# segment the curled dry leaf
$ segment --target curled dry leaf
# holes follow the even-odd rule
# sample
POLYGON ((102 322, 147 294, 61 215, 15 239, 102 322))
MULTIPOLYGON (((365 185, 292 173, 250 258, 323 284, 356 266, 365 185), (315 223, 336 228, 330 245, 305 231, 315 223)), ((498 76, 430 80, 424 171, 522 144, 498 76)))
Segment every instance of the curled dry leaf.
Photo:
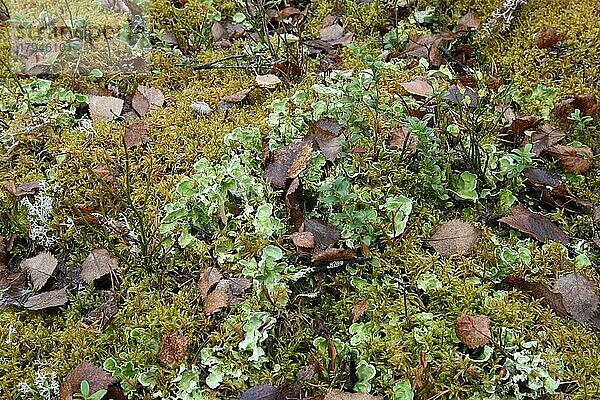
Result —
POLYGON ((158 358, 161 363, 167 367, 171 368, 180 365, 187 358, 190 341, 185 335, 174 333, 167 333, 163 338, 160 344, 158 354, 158 358))
POLYGON ((204 311, 207 315, 215 312, 223 308, 234 304, 235 300, 232 291, 231 282, 228 280, 222 280, 217 283, 215 288, 210 292, 208 294, 204 300, 204 311))
POLYGON ((268 74, 264 75, 257 75, 256 78, 256 82, 258 86, 259 87, 265 89, 274 89, 282 85, 282 80, 281 82, 280 78, 275 75, 271 74, 268 74))
POLYGON ((481 23, 481 19, 477 13, 471 10, 470 9, 467 13, 458 20, 455 30, 456 33, 466 33, 472 30, 477 30, 481 23))
POLYGON ((577 174, 581 174, 586 172, 591 167, 593 159, 593 153, 589 148, 581 147, 576 147, 560 145, 555 145, 547 149, 547 154, 552 158, 558 161, 559 165, 565 172, 577 174))
POLYGON ((126 398, 121 389, 118 388, 116 379, 110 374, 102 369, 84 360, 72 370, 66 377, 60 387, 60 400, 72 400, 76 399, 75 394, 80 393, 81 383, 85 379, 89 384, 90 393, 94 393, 100 390, 107 390, 106 398, 110 398, 114 400, 124 400, 126 398))
POLYGON ((98 307, 89 311, 83 319, 83 322, 89 326, 98 326, 99 331, 102 331, 108 327, 119 310, 118 304, 114 297, 114 292, 109 290, 105 290, 103 291, 104 302, 98 307))
POLYGON ((203 271, 200 278, 199 285, 200 293, 204 303, 204 312, 208 315, 238 302, 238 298, 241 294, 252 286, 252 280, 243 278, 236 278, 224 279, 220 271, 212 266, 203 271))
POLYGON ((29 297, 23 306, 27 309, 32 311, 45 309, 49 308, 58 307, 64 305, 68 303, 66 288, 62 288, 48 292, 45 292, 29 297))
POLYGON ((470 250, 476 242, 480 235, 480 230, 475 227, 472 224, 455 219, 443 224, 427 242, 434 248, 434 250, 443 256, 448 256, 456 254, 464 254, 470 251, 470 250))
POLYGON ((593 206, 589 201, 578 198, 562 181, 558 175, 545 169, 539 168, 527 168, 522 172, 526 179, 526 183, 531 192, 532 197, 554 207, 558 207, 570 212, 579 213, 587 210, 593 206))
POLYGON ((154 110, 163 106, 165 99, 164 95, 159 89, 149 86, 139 85, 135 94, 132 99, 132 108, 137 112, 140 117, 154 110))
POLYGON ((149 124, 143 120, 138 119, 135 120, 125 128, 124 138, 124 142, 127 148, 130 148, 138 146, 142 146, 150 142, 151 140, 148 133, 149 124))
POLYGON ((578 95, 572 96, 559 103, 554 107, 553 112, 564 121, 568 120, 575 109, 579 109, 583 115, 592 115, 600 111, 600 104, 597 100, 595 94, 588 94, 584 95, 578 95))
POLYGON ((100 279, 109 275, 117 269, 119 263, 117 259, 111 256, 107 249, 96 249, 91 251, 87 258, 84 261, 81 267, 81 271, 80 276, 85 283, 89 284, 96 280, 100 279))
POLYGON ((5 184, 5 189, 13 195, 18 197, 27 195, 31 195, 35 194, 37 190, 41 188, 41 181, 35 181, 24 183, 17 185, 12 181, 5 184))
POLYGON ((415 96, 422 97, 426 98, 431 96, 433 92, 433 87, 425 78, 421 77, 417 77, 412 81, 399 84, 410 94, 415 96))
POLYGON ((542 49, 552 48, 556 46, 561 39, 558 33, 555 28, 544 26, 539 29, 534 38, 534 43, 535 47, 542 49))
POLYGON ((455 325, 456 334, 464 345, 471 349, 479 348, 489 343, 492 334, 490 328, 490 321, 488 316, 473 316, 462 314, 457 319, 455 325))
POLYGON ((552 291, 562 295, 563 305, 570 316, 575 320, 582 323, 587 323, 593 320, 598 314, 600 310, 600 299, 598 295, 598 288, 596 284, 578 273, 574 272, 563 276, 558 279, 552 287, 552 291))
POLYGON ((98 119, 103 120, 112 120, 120 116, 123 110, 124 102, 122 99, 110 96, 106 96, 88 95, 90 117, 94 120, 98 119))
POLYGON ((254 88, 249 88, 242 90, 235 93, 231 95, 223 97, 222 101, 226 103, 230 103, 235 104, 244 102, 248 97, 254 88))
POLYGON ((262 384, 253 387, 249 389, 240 396, 238 400, 276 400, 279 398, 279 394, 280 390, 274 386, 266 384, 262 384))
POLYGON ((22 261, 20 265, 21 270, 27 273, 32 284, 34 291, 39 291, 46 283, 53 273, 58 263, 58 261, 54 255, 46 251, 44 251, 31 258, 22 261))
POLYGON ((342 133, 343 128, 335 119, 325 117, 310 123, 307 135, 306 135, 305 139, 314 141, 316 146, 323 154, 327 160, 333 162, 342 151, 342 144, 345 138, 342 133))
POLYGON ((477 93, 472 89, 461 84, 452 84, 448 89, 448 93, 445 98, 447 100, 455 104, 462 105, 466 103, 465 101, 468 97, 468 107, 475 108, 479 105, 479 97, 477 93))
POLYGON ((426 58, 433 66, 438 67, 445 61, 439 48, 439 46, 444 39, 441 35, 433 34, 426 34, 424 35, 410 35, 408 43, 404 53, 407 55, 417 58, 426 58))
POLYGON ((358 321, 365 313, 368 310, 369 304, 368 298, 363 300, 357 303, 352 306, 352 317, 353 315, 352 322, 354 323, 358 321))
POLYGON ((278 189, 284 189, 288 179, 293 179, 299 176, 309 165, 313 148, 312 141, 304 140, 299 142, 293 143, 271 152, 266 162, 265 171, 265 179, 278 189))
POLYGON ((216 285, 222 278, 222 274, 217 268, 213 267, 207 267, 202 273, 200 277, 199 284, 199 288, 201 296, 204 300, 208 295, 208 294, 216 285))
POLYGON ((519 205, 512 208, 510 215, 501 218, 498 220, 528 236, 532 237, 541 242, 545 242, 549 240, 558 242, 567 246, 570 242, 569 236, 557 227, 554 223, 544 216, 530 211, 523 206, 519 205))
POLYGON ((286 192, 284 201, 286 206, 286 210, 290 220, 296 229, 300 229, 304 221, 304 211, 303 188, 299 177, 295 177, 292 181, 286 192))
POLYGON ((550 147, 560 142, 566 135, 563 131, 548 124, 544 123, 544 124, 538 126, 533 134, 529 137, 525 137, 523 144, 532 143, 533 146, 532 151, 538 156, 545 151, 550 147))

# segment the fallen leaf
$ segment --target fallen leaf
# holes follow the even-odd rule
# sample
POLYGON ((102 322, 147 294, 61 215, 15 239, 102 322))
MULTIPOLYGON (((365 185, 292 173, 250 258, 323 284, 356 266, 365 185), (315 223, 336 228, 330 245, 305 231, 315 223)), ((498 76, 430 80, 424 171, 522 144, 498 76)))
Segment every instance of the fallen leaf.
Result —
POLYGON ((407 55, 417 58, 426 58, 434 67, 438 67, 443 63, 444 59, 440 50, 439 47, 441 43, 444 39, 439 35, 431 34, 426 34, 424 35, 409 35, 408 44, 404 52, 407 55))
POLYGON ((39 181, 34 181, 20 184, 15 186, 15 183, 11 181, 11 182, 5 184, 5 189, 13 195, 18 197, 28 195, 34 195, 37 190, 41 188, 41 181, 37 180, 39 181))
POLYGON ((144 120, 136 119, 125 128, 124 139, 125 146, 128 148, 139 146, 142 146, 152 141, 148 133, 149 124, 144 120))
POLYGON ((96 119, 105 120, 112 120, 120 116, 124 105, 124 100, 110 96, 106 96, 88 95, 89 105, 89 111, 91 119, 96 120, 96 119))
POLYGON ((560 145, 554 145, 546 150, 549 156, 554 159, 557 160, 560 166, 565 172, 577 174, 583 174, 591 167, 593 160, 593 153, 589 148, 581 147, 576 147, 560 145))
POLYGON ((600 306, 600 299, 598 295, 598 290, 597 285, 580 274, 574 272, 560 277, 555 283, 552 288, 552 292, 559 293, 562 295, 563 305, 570 316, 575 320, 581 323, 587 323, 598 315, 600 306))
POLYGON ((481 23, 481 19, 476 12, 470 10, 458 20, 455 30, 456 33, 466 33, 470 31, 470 30, 474 30, 478 29, 481 23))
POLYGON ((517 288, 530 294, 533 298, 542 300, 542 304, 550 306, 559 316, 567 317, 568 313, 563 303, 563 298, 561 294, 553 292, 544 284, 540 282, 529 282, 522 278, 512 275, 510 275, 502 280, 501 284, 517 288))
POLYGON ((68 374, 60 386, 60 400, 72 400, 76 399, 75 394, 80 393, 81 383, 84 379, 89 383, 90 393, 94 393, 100 390, 107 390, 106 398, 110 398, 114 400, 122 400, 126 399, 121 389, 118 388, 116 379, 110 374, 99 367, 92 364, 87 361, 83 361, 72 370, 68 374))
POLYGON ((456 254, 464 254, 470 251, 476 242, 480 235, 480 230, 475 227, 470 223, 464 222, 459 219, 453 219, 440 227, 428 241, 428 242, 434 249, 438 253, 443 256, 448 256, 456 254))
POLYGON ((44 251, 33 257, 25 260, 20 263, 20 269, 27 273, 32 284, 34 291, 39 291, 46 283, 53 273, 58 264, 58 261, 54 255, 47 251, 44 251))
POLYGON ((448 89, 448 93, 445 98, 455 104, 461 105, 468 104, 468 107, 477 108, 479 101, 479 97, 476 92, 472 89, 461 84, 452 84, 448 89), (465 103, 465 101, 468 97, 468 99, 465 103))
MULTIPOLYGON (((536 116, 530 115, 526 115, 528 116, 523 116, 514 118, 509 129, 510 132, 520 138, 524 138, 525 132, 529 130, 535 130, 536 126, 543 120, 536 116)), ((521 139, 519 143, 523 140, 521 139)))
POLYGON ((294 232, 290 237, 299 252, 303 251, 306 252, 306 250, 310 254, 316 245, 314 234, 310 232, 294 232))
POLYGON ((279 389, 271 385, 266 384, 262 384, 253 387, 244 392, 239 398, 239 400, 277 400, 279 393, 279 389))
POLYGON ((313 140, 324 155, 326 160, 333 162, 342 151, 342 145, 345 138, 342 133, 342 127, 335 119, 325 117, 310 123, 308 132, 305 138, 307 140, 313 140))
POLYGON ((282 85, 282 80, 281 82, 280 78, 275 75, 271 74, 268 74, 264 75, 257 75, 256 78, 256 82, 259 88, 260 87, 266 89, 274 89, 282 85))
POLYGON ((417 135, 411 132, 408 127, 403 126, 398 129, 392 132, 392 138, 390 142, 390 145, 392 148, 399 149, 408 153, 408 154, 412 154, 416 153, 417 145, 419 141, 417 135))
POLYGON ((211 114, 213 110, 212 109, 206 102, 201 101, 198 101, 191 103, 190 108, 195 112, 200 115, 206 116, 207 115, 211 114))
POLYGON ((248 88, 243 90, 242 90, 235 93, 231 95, 223 97, 222 100, 223 102, 235 104, 244 102, 248 97, 254 88, 248 88))
POLYGON ((491 338, 490 321, 489 317, 485 316, 473 316, 462 314, 457 319, 455 325, 456 334, 464 345, 471 349, 475 349, 483 346, 489 343, 491 338))
POLYGON ((228 40, 228 35, 227 31, 219 21, 214 21, 211 27, 211 34, 213 42, 214 43, 220 42, 220 41, 224 40, 228 40))
POLYGON ((119 262, 116 258, 112 257, 107 249, 96 249, 91 251, 82 264, 80 276, 86 284, 88 284, 114 273, 118 267, 119 262))
POLYGON ((209 293, 204 300, 204 305, 203 310, 205 314, 211 314, 225 307, 229 306, 233 304, 233 295, 231 286, 231 282, 227 280, 222 280, 217 283, 215 288, 209 293))
POLYGON ((432 86, 425 78, 421 77, 417 77, 412 81, 399 84, 410 94, 420 97, 424 97, 427 98, 432 96, 433 90, 432 86))
POLYGON ((560 142, 566 135, 563 131, 548 124, 544 123, 544 124, 538 126, 533 134, 529 137, 525 137, 523 144, 532 143, 533 145, 532 151, 538 156, 545 151, 550 147, 560 142))
POLYGON ((115 177, 112 172, 107 165, 103 164, 98 164, 94 169, 93 167, 92 172, 95 174, 107 184, 110 185, 114 183, 115 179, 115 177))
POLYGON ((562 181, 558 175, 545 169, 539 168, 527 168, 522 172, 526 179, 527 186, 530 190, 530 196, 547 204, 556 207, 575 213, 580 213, 585 211, 592 207, 591 202, 578 198, 562 181))
POLYGON ((236 304, 240 295, 252 286, 252 280, 244 278, 236 278, 224 279, 220 271, 214 267, 208 267, 201 274, 199 282, 199 290, 204 303, 203 311, 207 314, 211 314, 223 308, 236 304))
POLYGON ((579 109, 582 115, 592 115, 600 111, 600 104, 597 100, 595 94, 588 94, 584 95, 578 95, 572 96, 559 103, 554 107, 553 112, 564 121, 568 120, 575 109, 579 109))
POLYGON ((378 400, 381 398, 369 394, 361 393, 351 393, 345 392, 338 390, 333 390, 325 396, 324 400, 378 400))
POLYGON ((353 250, 345 249, 341 248, 329 247, 323 251, 315 252, 311 259, 311 262, 318 265, 338 261, 351 261, 357 259, 356 252, 353 250))
POLYGON ((158 357, 159 361, 168 368, 179 366, 187 358, 190 341, 185 335, 174 333, 167 333, 163 338, 159 346, 158 357))
POLYGON ((534 44, 536 48, 545 49, 555 47, 561 39, 555 28, 544 26, 539 29, 534 38, 534 44))
POLYGON ((29 310, 40 310, 48 308, 58 307, 64 305, 68 303, 66 288, 62 288, 48 292, 45 292, 29 297, 23 306, 29 310))
POLYGON ((358 321, 365 313, 368 309, 369 305, 369 303, 368 299, 364 299, 357 303, 352 306, 352 316, 353 314, 352 322, 354 323, 358 321))
POLYGON ((549 240, 558 242, 567 246, 570 242, 569 236, 557 227, 554 223, 544 216, 539 214, 534 213, 519 205, 512 208, 510 215, 500 218, 499 221, 504 223, 513 228, 541 242, 545 242, 549 240))
POLYGON ((292 181, 287 189, 284 201, 286 206, 286 211, 293 226, 299 230, 304 221, 304 211, 303 188, 299 177, 295 177, 292 181))
POLYGON ((165 99, 164 95, 159 89, 149 86, 139 85, 132 99, 132 108, 137 112, 139 116, 142 116, 159 108, 163 106, 165 99))
POLYGON ((311 141, 304 140, 302 141, 293 143, 271 152, 269 158, 266 163, 265 172, 265 179, 278 189, 284 189, 288 179, 293 179, 299 176, 309 165, 313 148, 311 141))
POLYGON ((206 299, 210 290, 214 288, 218 282, 222 279, 222 274, 217 268, 213 267, 207 267, 202 273, 200 277, 199 284, 199 288, 202 299, 206 299))
POLYGON ((90 326, 97 325, 100 331, 104 331, 108 327, 119 310, 118 304, 115 300, 113 291, 109 290, 104 290, 103 292, 104 302, 100 306, 88 312, 83 319, 84 323, 90 326))
POLYGON ((339 230, 331 225, 317 219, 309 219, 304 221, 304 222, 300 229, 300 232, 308 232, 312 234, 315 242, 314 249, 321 251, 336 244, 341 239, 341 235, 339 230))

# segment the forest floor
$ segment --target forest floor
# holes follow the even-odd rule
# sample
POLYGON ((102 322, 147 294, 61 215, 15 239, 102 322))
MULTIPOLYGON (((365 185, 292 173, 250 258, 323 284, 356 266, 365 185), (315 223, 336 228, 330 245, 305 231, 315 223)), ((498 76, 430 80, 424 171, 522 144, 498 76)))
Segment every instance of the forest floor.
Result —
POLYGON ((325 0, 321 1, 229 0, 0 0, 0 398, 5 399, 395 399, 600 399, 600 270, 600 171, 595 158, 600 146, 600 3, 596 0, 471 0, 449 1, 325 0))

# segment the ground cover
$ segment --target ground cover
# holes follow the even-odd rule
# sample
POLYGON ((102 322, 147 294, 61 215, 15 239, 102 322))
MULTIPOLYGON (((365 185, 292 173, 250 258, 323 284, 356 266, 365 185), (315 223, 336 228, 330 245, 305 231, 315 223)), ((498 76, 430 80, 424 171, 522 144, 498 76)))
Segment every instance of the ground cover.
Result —
POLYGON ((419 399, 597 398, 600 394, 598 326, 598 174, 596 165, 600 26, 597 1, 542 1, 320 2, 100 1, 40 2, 0 2, 3 33, 0 94, 0 296, 0 394, 7 399, 131 398, 198 399, 210 398, 419 399))

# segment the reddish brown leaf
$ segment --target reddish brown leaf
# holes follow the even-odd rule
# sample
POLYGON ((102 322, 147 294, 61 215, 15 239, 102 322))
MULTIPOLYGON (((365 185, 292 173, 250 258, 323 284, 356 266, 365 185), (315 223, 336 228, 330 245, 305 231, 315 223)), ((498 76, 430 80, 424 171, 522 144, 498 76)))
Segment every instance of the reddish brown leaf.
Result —
POLYGON ((310 232, 294 232, 290 237, 296 247, 305 251, 314 249, 316 245, 315 239, 314 235, 310 232))
POLYGON ((122 391, 117 387, 117 383, 115 378, 101 368, 94 365, 84 360, 70 372, 60 386, 60 400, 75 400, 74 394, 80 393, 81 383, 84 379, 89 383, 90 393, 94 393, 100 390, 108 390, 106 397, 115 400, 122 400, 126 399, 122 391))
POLYGON ((204 300, 204 307, 203 309, 205 314, 210 314, 215 312, 234 303, 234 297, 232 291, 231 282, 227 280, 222 280, 218 282, 214 290, 209 293, 204 300))
POLYGON ((331 118, 322 118, 317 121, 311 123, 307 134, 305 138, 307 140, 313 140, 321 151, 327 160, 333 162, 342 151, 342 145, 344 138, 341 125, 335 120, 331 118))
POLYGON ((304 212, 303 197, 303 188, 300 181, 299 177, 295 177, 292 181, 286 193, 285 199, 284 199, 288 216, 289 216, 290 220, 295 228, 299 230, 302 225, 304 220, 303 210, 304 212))
POLYGON ((578 273, 574 272, 560 277, 555 283, 552 288, 553 292, 561 294, 564 306, 569 315, 575 320, 582 323, 587 323, 591 321, 598 315, 600 307, 600 299, 598 295, 598 290, 597 285, 578 273))
POLYGON ((131 148, 137 146, 142 146, 150 142, 151 140, 148 134, 148 130, 149 124, 143 120, 138 119, 135 120, 125 128, 124 141, 127 148, 131 148))
POLYGON ((235 93, 231 95, 223 97, 222 100, 223 102, 235 104, 244 102, 248 97, 254 88, 248 88, 243 90, 242 90, 235 93))
POLYGON ((539 126, 530 138, 525 137, 523 144, 532 143, 533 145, 532 151, 538 156, 545 150, 561 141, 566 135, 563 131, 548 124, 545 123, 539 126))
POLYGON ((139 85, 135 94, 132 99, 132 107, 138 114, 138 115, 142 116, 154 110, 163 106, 165 99, 164 95, 159 89, 149 86, 139 85))
POLYGON ((200 277, 199 284, 199 288, 202 299, 205 300, 210 290, 214 288, 218 282, 222 279, 222 275, 218 269, 214 267, 207 267, 202 273, 200 277))
POLYGON ((417 58, 426 58, 433 66, 438 67, 443 63, 444 59, 440 50, 439 47, 443 39, 440 35, 428 34, 423 35, 410 35, 408 44, 404 54, 417 58))
POLYGON ((406 152, 408 154, 412 154, 416 153, 417 145, 419 141, 417 136, 410 131, 407 127, 402 126, 398 129, 392 132, 392 137, 389 145, 393 148, 399 149, 406 152))
POLYGON ((369 304, 368 298, 363 300, 357 303, 352 306, 352 313, 353 317, 352 322, 354 323, 358 321, 365 313, 368 310, 369 304))
POLYGON ((595 94, 589 94, 585 95, 577 95, 570 97, 554 106, 553 112, 564 121, 567 121, 575 109, 579 109, 583 115, 592 115, 600 111, 600 103, 598 103, 595 94))
POLYGON ((544 26, 539 29, 534 38, 534 44, 536 48, 545 49, 555 47, 561 39, 555 28, 544 26))
POLYGON ((593 159, 593 153, 589 148, 579 147, 575 147, 560 145, 555 145, 547 149, 549 156, 558 161, 559 164, 564 171, 569 173, 580 174, 584 173, 591 167, 593 159))
POLYGON ((279 389, 271 385, 265 384, 255 386, 249 389, 240 396, 238 400, 277 400, 279 393, 279 389))
POLYGON ((171 368, 180 365, 187 358, 190 341, 185 335, 174 333, 168 333, 163 338, 160 344, 158 354, 158 358, 161 363, 167 367, 171 368))
POLYGON ((88 312, 82 321, 89 326, 97 325, 99 330, 102 331, 108 327, 119 310, 118 303, 115 301, 113 292, 108 290, 103 291, 104 301, 100 306, 88 312))
POLYGON ((332 226, 320 220, 314 219, 307 219, 303 224, 300 230, 302 232, 309 232, 313 234, 315 245, 314 247, 318 250, 324 250, 329 247, 335 245, 339 241, 341 236, 339 230, 332 226))
POLYGON ((297 177, 308 167, 311 157, 313 145, 311 141, 304 140, 283 147, 271 153, 265 168, 265 179, 271 183, 276 189, 284 189, 288 179, 292 179, 297 177))
POLYGON ((91 171, 94 173, 107 184, 109 185, 113 184, 115 179, 113 174, 111 170, 104 164, 99 164, 91 171))
POLYGON ((456 25, 455 32, 460 33, 465 33, 469 31, 478 29, 481 23, 481 20, 477 13, 471 10, 470 9, 467 13, 458 20, 456 25))
POLYGON ((10 193, 15 196, 20 196, 31 195, 35 194, 37 190, 41 187, 41 181, 35 181, 24 183, 17 185, 12 181, 5 184, 5 189, 10 193))
POLYGON ((416 96, 420 97, 424 97, 426 98, 432 96, 433 88, 429 82, 425 78, 421 77, 417 77, 412 81, 399 84, 409 93, 416 96))
POLYGON ((340 248, 329 247, 323 251, 317 252, 312 256, 311 261, 315 264, 323 264, 332 262, 337 261, 349 261, 357 259, 356 251, 340 248))
POLYGON ((462 314, 457 318, 455 325, 456 334, 463 344, 472 349, 478 348, 488 344, 491 338, 490 321, 488 316, 473 316, 462 314))
POLYGON ((558 314, 564 317, 569 316, 563 302, 562 294, 553 292, 544 284, 540 282, 529 282, 520 277, 510 275, 503 279, 502 284, 517 288, 531 295, 533 298, 542 300, 542 303, 549 306, 558 314))
POLYGON ((554 207, 558 207, 570 212, 579 213, 587 210, 592 207, 591 202, 578 198, 562 181, 558 175, 545 169, 537 168, 528 168, 523 171, 523 175, 527 178, 526 182, 532 197, 554 207))
POLYGON ((529 130, 533 130, 539 124, 542 119, 538 117, 531 115, 526 116, 517 117, 513 120, 509 129, 512 133, 518 137, 523 137, 525 131, 529 130))
POLYGON ((568 246, 570 242, 569 236, 557 227, 554 223, 544 216, 530 211, 522 206, 514 206, 509 215, 498 220, 521 232, 542 242, 550 240, 558 242, 568 246))
POLYGON ((427 242, 442 256, 447 256, 457 254, 465 254, 473 247, 480 235, 480 230, 469 223, 456 219, 455 219, 443 224, 427 242))
POLYGON ((223 26, 219 21, 214 21, 211 27, 211 35, 214 43, 224 40, 228 39, 228 34, 226 30, 223 26))

